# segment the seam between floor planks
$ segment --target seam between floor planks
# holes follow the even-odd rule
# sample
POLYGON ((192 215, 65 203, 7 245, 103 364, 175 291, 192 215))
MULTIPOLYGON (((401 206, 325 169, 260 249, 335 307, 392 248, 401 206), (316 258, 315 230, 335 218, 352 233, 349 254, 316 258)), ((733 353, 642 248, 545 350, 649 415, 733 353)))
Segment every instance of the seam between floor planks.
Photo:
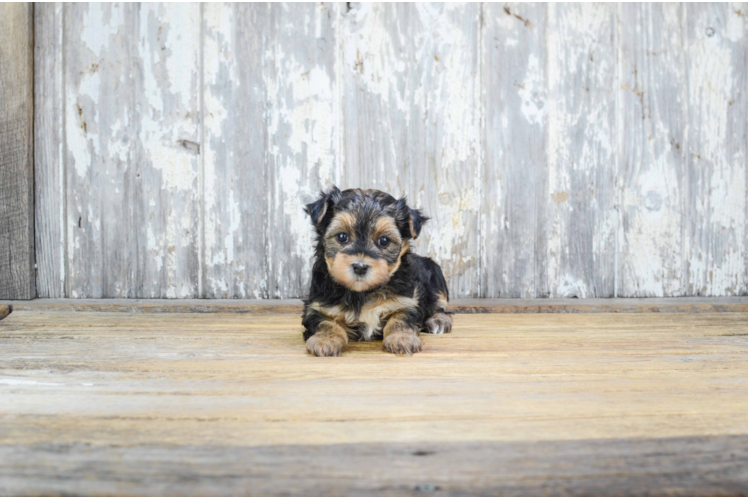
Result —
MULTIPOLYGON (((513 314, 520 313, 690 313, 713 312, 748 312, 748 297, 733 297, 655 298, 571 299, 457 299, 450 302, 449 311, 460 314, 489 313, 513 314)), ((28 301, 5 301, 16 310, 48 310, 89 312, 160 313, 238 313, 242 314, 301 313, 303 305, 301 300, 237 300, 215 299, 177 300, 157 299, 35 299, 28 301)), ((0 305, 0 320, 2 316, 2 305, 0 305)))

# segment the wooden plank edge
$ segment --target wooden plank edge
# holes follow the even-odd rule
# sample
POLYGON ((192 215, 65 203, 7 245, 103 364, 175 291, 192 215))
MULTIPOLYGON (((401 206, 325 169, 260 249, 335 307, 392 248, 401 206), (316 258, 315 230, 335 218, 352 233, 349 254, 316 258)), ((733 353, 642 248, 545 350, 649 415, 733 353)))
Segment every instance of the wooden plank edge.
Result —
MULTIPOLYGON (((503 314, 586 313, 689 313, 748 312, 748 301, 748 297, 631 299, 623 298, 596 299, 456 299, 450 303, 449 311, 458 314, 474 314, 497 313, 503 314)), ((179 300, 157 299, 148 300, 134 299, 35 299, 28 301, 11 301, 10 305, 17 311, 59 311, 149 313, 218 313, 263 314, 282 313, 301 314, 303 306, 300 299, 284 300, 179 300)))
POLYGON ((6 305, 0 304, 0 320, 1 320, 8 316, 13 311, 13 307, 10 305, 6 305))
POLYGON ((3 243, 0 258, 0 299, 28 299, 36 297, 34 261, 35 253, 34 218, 34 119, 34 2, 19 2, 0 4, 0 60, 3 66, 0 70, 0 169, 0 239, 3 243))

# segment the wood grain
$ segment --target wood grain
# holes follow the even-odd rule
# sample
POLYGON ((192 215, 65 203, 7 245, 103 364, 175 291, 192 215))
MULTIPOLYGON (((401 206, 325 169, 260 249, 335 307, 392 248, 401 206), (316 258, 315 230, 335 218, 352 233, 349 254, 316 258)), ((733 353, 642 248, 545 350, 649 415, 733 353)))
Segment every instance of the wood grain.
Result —
POLYGON ((270 13, 270 6, 264 5, 211 3, 202 5, 202 114, 204 121, 200 155, 202 163, 200 186, 202 190, 200 298, 267 298, 268 204, 268 188, 267 149, 269 140, 266 110, 266 55, 270 13))
POLYGON ((612 4, 549 4, 546 36, 548 69, 548 138, 547 191, 543 197, 535 196, 539 204, 537 214, 547 231, 546 252, 536 266, 536 273, 544 267, 547 283, 539 282, 539 293, 553 297, 583 298, 588 297, 612 297, 615 293, 616 263, 616 230, 618 223, 616 175, 617 169, 618 138, 615 82, 617 78, 616 5, 612 4))
POLYGON ((691 221, 685 228, 685 257, 688 280, 686 293, 690 295, 735 295, 748 293, 745 271, 748 267, 748 249, 745 245, 746 239, 747 179, 746 145, 748 99, 745 95, 748 87, 748 34, 745 14, 748 10, 745 4, 709 4, 696 7, 688 5, 683 25, 688 91, 687 99, 689 131, 687 141, 687 195, 684 214, 691 221))
POLYGON ((9 464, 0 471, 0 492, 6 495, 104 496, 118 493, 135 495, 276 496, 708 496, 745 496, 748 437, 744 436, 702 436, 656 439, 567 440, 546 442, 440 442, 249 447, 185 446, 110 446, 78 444, 18 446, 0 445, 0 462, 9 464))
POLYGON ((685 6, 678 4, 624 4, 621 8, 621 58, 619 62, 622 117, 622 146, 621 169, 619 175, 621 186, 620 262, 618 292, 622 296, 669 296, 686 295, 683 268, 685 263, 683 234, 689 221, 685 217, 684 209, 687 189, 687 108, 687 86, 682 84, 685 80, 683 19, 685 6))
POLYGON ((33 3, 18 3, 0 5, 0 99, 0 299, 29 299, 35 297, 34 244, 34 203, 33 132, 33 83, 34 67, 33 56, 34 38, 33 3))
MULTIPOLYGON (((748 297, 731 297, 715 298, 696 297, 698 298, 616 299, 457 299, 450 301, 448 312, 460 314, 474 314, 497 313, 506 314, 563 313, 689 313, 712 312, 748 312, 748 297)), ((303 307, 300 299, 254 299, 246 300, 228 299, 192 300, 150 299, 145 300, 131 299, 37 299, 30 301, 10 301, 17 310, 32 311, 126 312, 131 313, 227 313, 252 314, 291 313, 300 315, 303 307)))
POLYGON ((267 94, 268 175, 267 246, 264 256, 267 260, 267 297, 272 298, 300 297, 308 293, 313 251, 312 226, 303 209, 304 204, 316 200, 320 189, 341 180, 340 144, 339 85, 336 75, 339 70, 337 26, 343 3, 306 3, 302 4, 272 4, 269 8, 269 34, 265 54, 265 90, 267 94))
MULTIPOLYGON (((131 4, 136 37, 122 36, 134 44, 130 64, 135 76, 133 94, 134 112, 131 116, 136 137, 135 151, 127 166, 130 178, 125 180, 124 192, 130 182, 133 190, 130 209, 132 217, 134 237, 127 242, 135 259, 134 276, 128 287, 118 292, 119 297, 137 297, 194 298, 200 296, 198 288, 199 275, 198 240, 200 236, 198 220, 201 203, 198 169, 201 138, 200 38, 201 12, 200 4, 154 3, 131 4)), ((113 259, 121 258, 113 248, 113 259)))
POLYGON ((35 25, 34 72, 34 147, 35 207, 35 234, 37 275, 36 286, 37 297, 66 297, 65 289, 67 225, 66 202, 67 191, 64 156, 65 141, 64 118, 63 5, 59 3, 40 3, 35 5, 34 18, 35 25))
POLYGON ((424 337, 425 352, 412 357, 397 357, 381 352, 381 342, 353 343, 342 358, 318 359, 305 354, 298 315, 174 314, 132 314, 18 310, 0 323, 4 347, 0 355, 0 487, 2 493, 165 494, 188 493, 409 491, 476 492, 622 492, 654 493, 745 492, 748 347, 745 342, 747 313, 653 314, 587 315, 458 315, 452 334, 424 337), (309 468, 309 458, 330 466, 309 468))
POLYGON ((453 296, 479 297, 479 220, 482 182, 480 168, 480 38, 481 6, 477 4, 362 4, 355 5, 343 18, 343 63, 345 130, 345 186, 350 187, 366 186, 384 190, 397 197, 407 195, 412 206, 422 209, 432 218, 413 247, 418 252, 432 256, 440 262, 453 296))
POLYGON ((442 264, 454 297, 517 298, 735 296, 748 294, 748 176, 746 172, 746 7, 741 4, 690 5, 402 4, 277 4, 232 5, 40 5, 37 14, 36 106, 37 252, 39 296, 79 298, 300 298, 307 292, 312 252, 312 228, 301 208, 329 185, 379 188, 408 198, 432 217, 414 248, 442 264))
POLYGON ((544 211, 547 197, 548 171, 547 141, 548 137, 548 91, 546 51, 546 6, 539 4, 483 4, 483 57, 482 84, 485 114, 483 145, 485 157, 482 174, 481 237, 482 297, 524 298, 545 297, 547 232, 544 211))
POLYGON ((68 297, 134 297, 138 256, 136 222, 141 208, 136 201, 137 179, 143 175, 135 164, 138 157, 137 86, 137 67, 131 64, 137 48, 137 7, 132 4, 70 4, 63 7, 64 112, 65 154, 64 160, 66 219, 65 240, 67 261, 65 292, 68 297))

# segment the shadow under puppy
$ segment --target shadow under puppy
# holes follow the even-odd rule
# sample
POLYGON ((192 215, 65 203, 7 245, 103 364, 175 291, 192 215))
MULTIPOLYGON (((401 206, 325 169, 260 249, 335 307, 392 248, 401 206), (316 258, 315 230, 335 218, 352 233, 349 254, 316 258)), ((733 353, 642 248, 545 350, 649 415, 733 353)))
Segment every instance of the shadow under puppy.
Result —
POLYGON ((306 206, 317 234, 317 239, 310 292, 303 311, 304 338, 308 352, 317 356, 338 356, 350 341, 383 339, 383 349, 396 354, 411 354, 422 350, 419 331, 439 334, 451 331, 451 318, 446 312, 448 289, 441 268, 433 260, 410 253, 410 241, 418 237, 423 225, 428 219, 420 211, 409 208, 405 198, 397 199, 386 193, 376 190, 349 189, 341 192, 336 186, 318 200, 306 206))

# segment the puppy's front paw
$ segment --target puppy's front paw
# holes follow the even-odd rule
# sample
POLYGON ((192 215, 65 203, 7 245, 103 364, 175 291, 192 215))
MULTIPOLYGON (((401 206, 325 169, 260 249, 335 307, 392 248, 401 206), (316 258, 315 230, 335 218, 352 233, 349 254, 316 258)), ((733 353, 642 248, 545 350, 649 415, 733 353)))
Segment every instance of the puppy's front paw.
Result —
POLYGON ((437 312, 426 321, 425 325, 425 329, 428 333, 435 334, 439 334, 448 333, 451 331, 452 323, 450 316, 444 313, 437 312))
POLYGON ((309 353, 319 357, 336 356, 340 355, 346 343, 344 339, 335 335, 316 334, 310 337, 306 342, 306 348, 309 353))
POLYGON ((422 350, 422 343, 418 336, 413 332, 407 331, 409 332, 402 331, 404 332, 394 332, 385 337, 383 343, 383 349, 394 354, 402 354, 411 355, 422 350))

